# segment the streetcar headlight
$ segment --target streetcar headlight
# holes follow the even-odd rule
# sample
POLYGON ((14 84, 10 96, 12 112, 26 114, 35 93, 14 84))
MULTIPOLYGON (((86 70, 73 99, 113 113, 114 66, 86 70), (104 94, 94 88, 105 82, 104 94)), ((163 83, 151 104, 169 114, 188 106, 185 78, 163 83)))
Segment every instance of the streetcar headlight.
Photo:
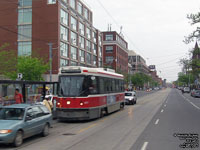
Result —
POLYGON ((83 106, 83 102, 80 102, 80 106, 83 106))
POLYGON ((70 105, 72 103, 69 101, 67 101, 67 105, 70 105))
POLYGON ((60 103, 57 103, 57 105, 60 105, 60 103))

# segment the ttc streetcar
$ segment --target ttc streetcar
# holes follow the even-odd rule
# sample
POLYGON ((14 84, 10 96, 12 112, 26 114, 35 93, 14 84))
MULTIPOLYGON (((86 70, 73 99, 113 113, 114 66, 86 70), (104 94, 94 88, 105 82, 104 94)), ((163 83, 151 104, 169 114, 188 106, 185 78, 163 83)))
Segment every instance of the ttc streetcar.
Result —
POLYGON ((69 66, 67 67, 62 67, 59 72, 59 80, 58 95, 59 96, 55 97, 57 104, 56 108, 57 112, 57 116, 59 120, 88 120, 101 117, 105 114, 108 114, 114 112, 123 108, 125 103, 124 100, 124 84, 123 75, 116 73, 110 69, 107 71, 103 68, 92 68, 73 66, 69 66))

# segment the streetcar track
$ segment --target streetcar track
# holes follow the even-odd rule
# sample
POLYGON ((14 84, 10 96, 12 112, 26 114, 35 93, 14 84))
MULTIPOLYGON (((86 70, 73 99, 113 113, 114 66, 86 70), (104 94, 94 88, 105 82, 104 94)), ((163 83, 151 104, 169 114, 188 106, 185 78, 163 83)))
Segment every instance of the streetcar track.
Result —
MULTIPOLYGON (((126 117, 130 117, 126 114, 128 113, 128 109, 125 110, 127 111, 120 111, 126 113, 123 115, 119 118, 118 118, 111 116, 113 118, 117 120, 113 121, 109 124, 101 128, 100 128, 93 133, 85 137, 72 145, 66 148, 65 150, 69 150, 75 146, 79 144, 88 138, 98 133, 99 133, 99 131, 111 126, 114 124, 115 124, 123 119, 128 118, 126 117)), ((149 117, 149 113, 146 113, 148 114, 137 122, 139 123, 136 123, 136 125, 132 128, 130 129, 132 130, 138 127, 139 124, 141 124, 142 121, 149 117)), ((127 135, 131 133, 129 132, 127 132, 125 136, 123 136, 122 140, 119 141, 124 141, 124 140, 126 136, 127 135)), ((115 147, 111 149, 116 149, 116 147, 119 143, 118 144, 114 146, 115 147)), ((155 110, 153 108, 151 112, 155 110)), ((166 99, 167 99, 167 97, 163 98, 166 99)), ((161 100, 161 102, 159 104, 163 102, 161 100)))

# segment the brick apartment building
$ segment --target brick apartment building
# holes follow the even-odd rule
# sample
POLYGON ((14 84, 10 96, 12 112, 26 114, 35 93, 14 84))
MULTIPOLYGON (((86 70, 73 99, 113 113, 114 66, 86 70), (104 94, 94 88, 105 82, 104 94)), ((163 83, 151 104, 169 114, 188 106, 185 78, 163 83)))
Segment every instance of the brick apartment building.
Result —
POLYGON ((128 44, 121 35, 120 35, 115 31, 108 31, 106 32, 102 32, 103 36, 103 55, 104 53, 103 59, 103 63, 105 67, 107 67, 106 66, 111 68, 118 72, 123 73, 128 73, 128 44))
MULTIPOLYGON (((80 0, 8 0, 1 0, 0 3, 0 46, 5 43, 9 43, 11 45, 7 48, 15 50, 18 56, 25 55, 31 55, 35 53, 40 54, 47 62, 49 59, 49 47, 48 43, 53 43, 53 57, 52 62, 53 80, 56 80, 57 75, 58 71, 61 66, 74 65, 74 66, 78 65, 92 67, 102 67, 102 59, 103 55, 102 50, 102 40, 100 31, 93 27, 93 15, 91 10, 80 0)), ((46 79, 47 81, 50 75, 46 75, 46 79)))

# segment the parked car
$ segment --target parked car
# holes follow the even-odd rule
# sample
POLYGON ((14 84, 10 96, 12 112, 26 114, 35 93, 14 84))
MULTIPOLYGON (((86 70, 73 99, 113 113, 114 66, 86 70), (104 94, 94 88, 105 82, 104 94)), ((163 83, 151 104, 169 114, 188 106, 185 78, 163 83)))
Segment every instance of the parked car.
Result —
POLYGON ((191 96, 194 97, 200 97, 200 90, 192 90, 191 92, 191 96))
POLYGON ((47 136, 49 133, 49 128, 51 125, 52 120, 52 116, 51 114, 45 106, 41 105, 20 104, 14 104, 16 105, 5 106, 0 109, 0 143, 12 143, 17 147, 23 144, 23 139, 24 139, 37 134, 42 134, 40 135, 47 136))
POLYGON ((190 93, 190 88, 188 87, 184 87, 183 92, 184 93, 190 93))
POLYGON ((137 103, 137 99, 136 92, 134 91, 126 91, 125 94, 125 103, 128 104, 132 104, 133 105, 137 103))

